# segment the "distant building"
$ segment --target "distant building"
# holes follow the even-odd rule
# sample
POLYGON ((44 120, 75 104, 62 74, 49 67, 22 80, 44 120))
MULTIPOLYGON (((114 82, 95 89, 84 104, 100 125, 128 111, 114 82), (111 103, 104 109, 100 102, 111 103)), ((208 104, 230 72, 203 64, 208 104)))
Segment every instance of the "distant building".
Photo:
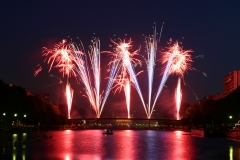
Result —
POLYGON ((129 119, 124 118, 116 116, 116 118, 117 118, 115 122, 119 125, 122 126, 129 125, 132 121, 129 119), (123 119, 120 119, 121 118, 123 119))
POLYGON ((224 76, 224 95, 226 96, 236 89, 239 85, 240 87, 240 70, 235 70, 237 71, 233 71, 224 76))

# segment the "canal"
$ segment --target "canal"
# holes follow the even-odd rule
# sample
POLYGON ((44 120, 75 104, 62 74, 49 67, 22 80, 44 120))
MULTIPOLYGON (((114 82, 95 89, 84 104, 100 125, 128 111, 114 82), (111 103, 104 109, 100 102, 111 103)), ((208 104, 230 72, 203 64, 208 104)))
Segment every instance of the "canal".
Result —
POLYGON ((87 160, 100 160, 104 159, 111 160, 157 160, 203 160, 211 159, 225 160, 229 159, 230 160, 240 159, 240 141, 221 138, 205 138, 192 136, 190 132, 178 131, 142 130, 113 130, 114 135, 103 135, 103 130, 62 130, 58 131, 52 131, 29 133, 15 134, 7 136, 8 135, 1 135, 1 139, 6 142, 6 146, 1 152, 0 160, 9 159, 17 160, 19 159, 26 160, 30 159, 39 160, 46 160, 50 159, 57 160, 76 160, 80 159, 87 160))

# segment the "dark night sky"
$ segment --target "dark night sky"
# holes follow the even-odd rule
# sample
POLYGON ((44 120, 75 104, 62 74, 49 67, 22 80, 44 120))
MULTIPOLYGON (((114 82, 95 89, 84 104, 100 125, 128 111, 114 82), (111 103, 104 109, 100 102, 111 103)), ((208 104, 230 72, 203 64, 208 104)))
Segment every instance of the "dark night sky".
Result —
MULTIPOLYGON (((192 91, 193 90, 200 99, 206 96, 223 92, 223 76, 231 71, 240 69, 239 62, 240 56, 239 52, 240 26, 240 1, 165 1, 129 1, 125 0, 109 1, 94 1, 90 0, 84 1, 37 1, 10 1, 0 2, 0 34, 1 38, 0 77, 4 82, 19 85, 33 92, 39 92, 43 90, 47 92, 51 92, 52 100, 56 102, 60 93, 59 85, 48 86, 59 82, 55 79, 50 77, 46 65, 42 72, 36 77, 33 76, 35 66, 44 61, 41 56, 42 46, 50 47, 54 44, 68 37, 74 38, 79 37, 83 43, 86 50, 90 44, 93 33, 101 40, 101 50, 109 50, 110 39, 115 34, 121 38, 126 34, 133 39, 134 49, 137 49, 141 44, 144 49, 144 38, 142 34, 148 35, 152 33, 152 28, 155 21, 159 33, 163 21, 164 24, 161 41, 158 45, 158 51, 168 46, 166 42, 170 39, 182 41, 184 49, 191 49, 194 51, 191 56, 204 55, 204 58, 194 59, 192 66, 200 71, 190 71, 185 74, 185 79, 189 86, 182 86, 184 102, 194 102, 196 99, 192 91), (207 77, 203 76, 202 71, 206 73, 207 77)), ((172 103, 174 90, 177 84, 177 80, 176 76, 170 76, 166 84, 168 86, 159 97, 159 101, 163 100, 172 103)), ((145 64, 141 69, 146 71, 137 78, 145 95, 147 91, 145 79, 147 74, 145 64)), ((108 101, 107 105, 115 105, 123 103, 120 99, 125 97, 117 93, 114 97, 112 94, 110 100, 115 98, 115 102, 108 101)), ((157 63, 154 83, 155 87, 159 86, 161 66, 157 63)), ((132 104, 138 104, 139 99, 136 93, 132 93, 137 97, 132 100, 132 104)), ((61 78, 61 75, 54 69, 51 73, 61 78)), ((102 71, 106 68, 106 64, 102 64, 102 71)), ((157 52, 157 59, 159 59, 161 54, 157 52)), ((144 51, 139 53, 147 57, 144 51)), ((80 87, 76 85, 76 94, 80 87)), ((106 56, 103 55, 102 59, 106 61, 106 56)), ((88 101, 82 100, 81 104, 88 101)))

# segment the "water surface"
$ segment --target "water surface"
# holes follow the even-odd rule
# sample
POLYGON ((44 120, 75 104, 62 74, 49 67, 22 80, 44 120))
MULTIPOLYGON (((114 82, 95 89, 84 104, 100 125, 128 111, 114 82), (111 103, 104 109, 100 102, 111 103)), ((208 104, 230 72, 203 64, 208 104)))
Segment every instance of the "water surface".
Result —
POLYGON ((62 131, 52 131, 14 135, 7 138, 7 141, 19 141, 18 145, 14 146, 14 143, 1 154, 0 159, 22 159, 45 160, 49 159, 54 160, 75 160, 79 159, 88 160, 88 159, 99 160, 103 159, 110 160, 114 159, 121 160, 133 159, 140 160, 195 160, 210 159, 227 160, 240 159, 240 141, 221 138, 206 138, 191 136, 189 132, 177 131, 142 130, 114 130, 114 135, 103 135, 103 130, 64 130, 62 131), (52 135, 52 139, 43 138, 44 134, 48 137, 52 135), (26 144, 23 144, 24 140, 26 140, 26 144))

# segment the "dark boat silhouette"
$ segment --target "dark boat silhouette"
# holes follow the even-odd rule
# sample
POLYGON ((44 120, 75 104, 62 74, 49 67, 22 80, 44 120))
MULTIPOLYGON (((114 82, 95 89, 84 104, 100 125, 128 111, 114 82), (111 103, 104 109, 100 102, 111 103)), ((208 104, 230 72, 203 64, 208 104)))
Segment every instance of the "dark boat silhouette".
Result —
POLYGON ((112 135, 113 134, 112 130, 108 129, 105 129, 103 133, 103 134, 108 135, 112 135))

